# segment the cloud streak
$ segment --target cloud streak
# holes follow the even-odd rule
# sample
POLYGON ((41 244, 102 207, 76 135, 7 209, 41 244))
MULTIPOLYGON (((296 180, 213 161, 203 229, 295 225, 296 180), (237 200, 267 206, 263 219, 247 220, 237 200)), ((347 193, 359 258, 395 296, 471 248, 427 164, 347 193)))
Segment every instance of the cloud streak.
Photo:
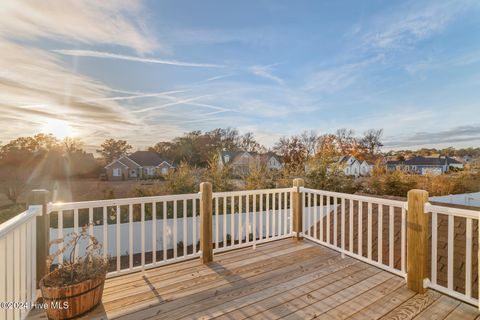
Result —
POLYGON ((152 58, 146 58, 142 57, 119 54, 109 52, 105 52, 89 50, 74 50, 60 49, 56 49, 51 52, 69 56, 98 58, 109 59, 123 60, 151 64, 159 64, 175 66, 188 67, 211 68, 224 68, 227 66, 218 64, 200 63, 188 62, 172 60, 168 60, 152 58))

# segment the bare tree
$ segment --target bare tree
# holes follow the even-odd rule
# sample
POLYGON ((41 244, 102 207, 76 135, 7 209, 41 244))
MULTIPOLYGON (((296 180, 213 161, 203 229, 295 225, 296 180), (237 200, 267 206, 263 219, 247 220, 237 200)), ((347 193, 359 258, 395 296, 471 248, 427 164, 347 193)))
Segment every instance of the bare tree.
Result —
POLYGON ((313 157, 316 153, 319 140, 319 135, 313 130, 309 130, 311 131, 304 131, 300 136, 300 140, 303 145, 304 145, 307 152, 307 158, 309 158, 313 157))
POLYGON ((336 139, 337 148, 341 154, 345 155, 350 153, 354 147, 356 143, 356 140, 354 136, 354 131, 350 129, 342 128, 337 130, 335 135, 336 139))
POLYGON ((380 149, 383 145, 381 141, 383 134, 383 129, 370 129, 365 132, 363 137, 361 140, 361 145, 366 151, 369 155, 375 155, 380 149))

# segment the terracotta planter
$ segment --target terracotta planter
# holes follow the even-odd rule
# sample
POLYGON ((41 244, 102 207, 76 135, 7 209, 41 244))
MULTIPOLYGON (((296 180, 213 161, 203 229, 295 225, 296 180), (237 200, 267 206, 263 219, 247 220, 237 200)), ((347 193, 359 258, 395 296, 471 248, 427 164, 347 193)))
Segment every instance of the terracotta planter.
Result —
POLYGON ((48 277, 55 277, 55 271, 46 275, 40 282, 40 287, 42 292, 43 302, 49 306, 46 310, 49 319, 70 319, 81 315, 93 309, 100 303, 103 292, 105 280, 105 275, 92 279, 91 279, 72 285, 60 287, 48 287, 44 286, 44 280, 48 277))

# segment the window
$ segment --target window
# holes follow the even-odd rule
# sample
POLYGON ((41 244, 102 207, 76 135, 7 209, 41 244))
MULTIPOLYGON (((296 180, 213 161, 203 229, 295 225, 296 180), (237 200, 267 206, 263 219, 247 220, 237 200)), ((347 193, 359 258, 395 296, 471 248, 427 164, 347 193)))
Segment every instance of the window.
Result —
POLYGON ((119 168, 113 168, 112 176, 113 175, 115 177, 120 177, 121 175, 121 169, 119 168))
POLYGON ((229 155, 225 155, 224 157, 225 163, 228 163, 230 159, 230 156, 229 155))
POLYGON ((161 173, 164 175, 166 175, 168 172, 168 168, 164 167, 161 169, 161 173))
POLYGON ((146 171, 147 175, 154 175, 155 171, 155 168, 154 168, 148 167, 150 168, 146 168, 146 171))

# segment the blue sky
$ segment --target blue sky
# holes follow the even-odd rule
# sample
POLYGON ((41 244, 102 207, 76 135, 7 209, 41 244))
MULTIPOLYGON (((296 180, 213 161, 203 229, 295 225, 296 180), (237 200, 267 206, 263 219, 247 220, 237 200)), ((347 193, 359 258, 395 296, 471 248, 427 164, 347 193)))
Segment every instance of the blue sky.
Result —
POLYGON ((262 143, 270 146, 282 136, 313 130, 322 133, 334 132, 338 128, 352 128, 358 135, 370 128, 383 128, 386 148, 446 147, 480 146, 480 3, 476 1, 201 1, 148 1, 138 2, 52 1, 51 5, 11 0, 4 3, 0 15, 0 124, 0 141, 7 141, 16 136, 45 131, 61 136, 67 134, 80 136, 92 147, 108 137, 124 138, 140 149, 192 130, 208 130, 218 127, 236 127, 242 132, 252 131, 262 143))

